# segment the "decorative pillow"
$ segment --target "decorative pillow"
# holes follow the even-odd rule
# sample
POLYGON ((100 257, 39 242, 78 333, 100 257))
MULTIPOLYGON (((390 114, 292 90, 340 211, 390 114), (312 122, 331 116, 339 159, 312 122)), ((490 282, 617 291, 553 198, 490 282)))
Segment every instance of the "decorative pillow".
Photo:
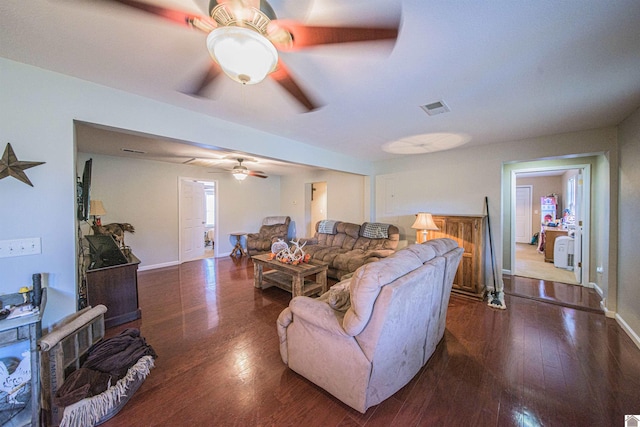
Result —
POLYGON ((337 230, 337 221, 333 220, 322 220, 319 222, 318 229, 318 233, 325 234, 336 234, 337 230))
POLYGON ((389 224, 377 223, 371 223, 365 222, 361 229, 361 236, 363 237, 375 239, 387 238, 389 237, 388 232, 389 224))
POLYGON ((331 287, 327 293, 327 303, 335 310, 345 312, 349 309, 351 305, 350 300, 350 279, 345 281, 331 287))

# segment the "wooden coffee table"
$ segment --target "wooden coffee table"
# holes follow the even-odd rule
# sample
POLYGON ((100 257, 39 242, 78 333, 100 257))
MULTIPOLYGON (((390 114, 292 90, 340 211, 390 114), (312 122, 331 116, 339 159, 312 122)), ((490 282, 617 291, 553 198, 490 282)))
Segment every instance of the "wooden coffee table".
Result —
POLYGON ((260 289, 264 289, 272 286, 276 286, 292 293, 292 298, 301 295, 307 296, 326 292, 327 288, 327 274, 328 264, 311 260, 309 263, 303 263, 296 265, 287 264, 276 260, 269 260, 270 253, 252 256, 251 258, 254 264, 254 286, 260 289), (304 278, 315 274, 315 281, 311 280, 306 280, 304 278), (264 271, 265 267, 271 270, 264 271))

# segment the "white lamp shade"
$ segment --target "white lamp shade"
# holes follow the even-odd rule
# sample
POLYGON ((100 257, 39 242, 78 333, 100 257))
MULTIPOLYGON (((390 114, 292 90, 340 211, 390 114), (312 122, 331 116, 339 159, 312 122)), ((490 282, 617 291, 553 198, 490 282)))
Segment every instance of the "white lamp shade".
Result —
POLYGON ((99 216, 106 215, 106 211, 101 200, 90 200, 90 210, 89 215, 94 216, 99 216))
POLYGON ((207 38, 207 47, 212 57, 220 66, 225 74, 234 80, 243 84, 255 84, 260 82, 275 69, 278 59, 278 54, 272 43, 259 33, 251 29, 240 27, 219 27, 210 32, 207 38))
POLYGON ((414 223, 410 228, 421 230, 438 230, 440 229, 436 226, 430 213, 419 213, 414 223))

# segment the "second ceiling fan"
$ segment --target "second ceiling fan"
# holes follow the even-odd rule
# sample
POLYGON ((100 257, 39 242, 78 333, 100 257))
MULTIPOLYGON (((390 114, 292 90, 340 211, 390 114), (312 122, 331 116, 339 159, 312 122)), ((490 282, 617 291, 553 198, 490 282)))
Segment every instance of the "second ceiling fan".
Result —
POLYGON ((236 180, 243 181, 247 176, 251 176, 261 178, 267 178, 263 171, 258 171, 250 170, 242 164, 245 159, 241 158, 237 158, 238 164, 233 167, 230 171, 236 180))
POLYGON ((110 0, 157 16, 181 25, 202 31, 207 33, 207 48, 214 61, 198 82, 191 94, 201 97, 205 90, 222 72, 234 80, 242 84, 255 84, 268 77, 275 81, 288 92, 309 112, 319 107, 298 84, 278 55, 278 51, 291 51, 319 45, 384 40, 395 40, 398 35, 398 26, 386 27, 351 27, 309 26, 294 21, 278 19, 270 4, 265 0, 210 0, 208 16, 171 9, 136 0, 110 0))

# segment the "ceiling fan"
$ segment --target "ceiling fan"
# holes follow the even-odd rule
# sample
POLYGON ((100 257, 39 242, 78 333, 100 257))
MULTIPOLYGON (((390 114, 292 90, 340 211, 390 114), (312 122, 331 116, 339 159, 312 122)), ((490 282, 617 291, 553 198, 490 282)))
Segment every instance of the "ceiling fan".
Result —
POLYGON ((229 170, 236 180, 242 181, 248 177, 246 176, 252 176, 260 178, 267 178, 263 171, 256 171, 250 170, 241 163, 246 160, 242 158, 237 158, 238 164, 233 167, 233 168, 229 170))
POLYGON ((351 27, 309 26, 294 21, 278 19, 270 4, 265 0, 209 0, 209 17, 167 8, 136 0, 110 0, 157 16, 181 25, 202 31, 207 33, 207 47, 214 61, 189 94, 201 97, 205 90, 222 72, 232 79, 244 85, 258 83, 268 76, 275 81, 288 92, 309 112, 319 107, 298 84, 278 55, 278 51, 292 51, 319 45, 340 43, 385 40, 396 40, 398 33, 398 26, 390 27, 351 27))

